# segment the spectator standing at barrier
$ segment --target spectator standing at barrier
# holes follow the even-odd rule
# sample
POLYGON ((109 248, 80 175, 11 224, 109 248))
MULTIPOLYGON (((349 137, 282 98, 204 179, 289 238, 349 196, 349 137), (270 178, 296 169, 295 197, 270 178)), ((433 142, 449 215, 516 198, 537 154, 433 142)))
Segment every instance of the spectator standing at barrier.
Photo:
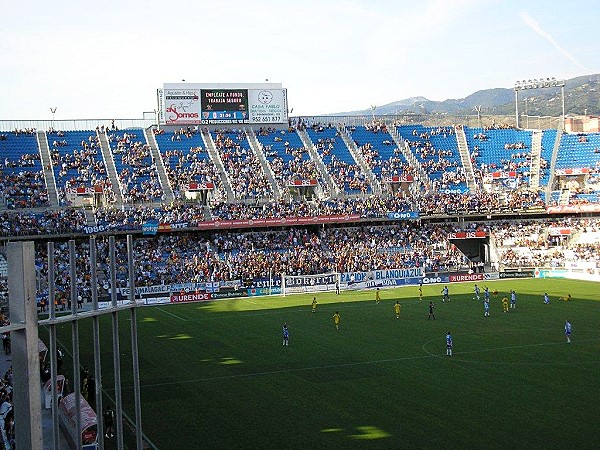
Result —
POLYGON ((105 410, 105 411, 103 415, 105 427, 105 437, 109 438, 114 437, 114 430, 113 432, 114 424, 114 416, 115 418, 114 412, 110 406, 105 410))
POLYGON ((11 353, 11 349, 10 332, 6 332, 1 334, 3 335, 1 336, 3 344, 3 348, 5 352, 6 355, 9 355, 11 353))

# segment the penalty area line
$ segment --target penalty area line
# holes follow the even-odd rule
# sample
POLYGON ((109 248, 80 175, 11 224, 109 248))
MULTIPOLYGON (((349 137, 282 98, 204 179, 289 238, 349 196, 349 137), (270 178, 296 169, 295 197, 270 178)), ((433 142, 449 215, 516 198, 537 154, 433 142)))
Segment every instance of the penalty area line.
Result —
POLYGON ((155 308, 161 311, 166 314, 176 318, 182 321, 187 321, 187 319, 180 317, 180 316, 165 310, 160 307, 157 307, 155 308))
MULTIPOLYGON (((266 371, 210 377, 195 379, 191 380, 173 381, 161 383, 156 383, 144 384, 140 387, 146 388, 196 383, 219 380, 254 377, 268 375, 327 369, 345 368, 350 367, 390 362, 413 360, 428 359, 437 356, 432 354, 430 355, 423 355, 407 357, 375 360, 329 365, 313 366, 266 371)), ((132 387, 123 387, 123 389, 132 389, 132 387)))

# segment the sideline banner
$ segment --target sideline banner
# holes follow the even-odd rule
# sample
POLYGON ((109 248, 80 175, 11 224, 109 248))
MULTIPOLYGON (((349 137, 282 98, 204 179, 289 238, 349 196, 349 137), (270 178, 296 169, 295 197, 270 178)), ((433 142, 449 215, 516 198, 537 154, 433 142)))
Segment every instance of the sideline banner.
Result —
POLYGON ((397 287, 411 285, 417 285, 421 283, 422 277, 410 277, 408 278, 394 278, 376 279, 353 283, 349 283, 344 287, 349 290, 354 290, 371 289, 381 287, 397 287))
POLYGON ((193 302, 208 301, 212 299, 212 293, 207 293, 204 292, 200 293, 178 294, 170 295, 170 303, 184 303, 193 302))
POLYGON ((284 278, 285 286, 284 293, 299 293, 312 292, 331 291, 335 290, 338 282, 338 273, 330 273, 326 274, 305 276, 292 276, 286 275, 284 278))
POLYGON ((506 279, 527 278, 533 278, 534 274, 533 270, 526 270, 524 271, 514 271, 500 272, 499 274, 499 278, 502 279, 506 279))
POLYGON ((440 275, 436 276, 435 274, 431 274, 429 275, 421 278, 421 283, 424 284, 434 284, 445 283, 449 283, 449 277, 446 275, 440 275))
POLYGON ((484 280, 484 274, 482 273, 474 273, 470 274, 468 273, 464 273, 462 274, 458 274, 450 275, 448 280, 452 283, 457 282, 462 282, 479 281, 484 280))
POLYGON ((355 283, 374 280, 389 279, 399 279, 417 277, 421 277, 423 274, 422 268, 417 267, 415 268, 395 269, 379 270, 364 272, 347 272, 339 274, 341 283, 349 285, 355 283))

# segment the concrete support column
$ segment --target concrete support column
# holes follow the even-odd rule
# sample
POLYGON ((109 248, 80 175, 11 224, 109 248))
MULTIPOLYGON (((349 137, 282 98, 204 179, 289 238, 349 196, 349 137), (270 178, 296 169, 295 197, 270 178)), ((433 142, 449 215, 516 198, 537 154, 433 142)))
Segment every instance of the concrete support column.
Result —
POLYGON ((13 393, 16 441, 18 448, 29 449, 43 449, 43 441, 41 415, 41 388, 38 343, 37 309, 36 298, 36 281, 34 263, 34 242, 10 242, 7 247, 9 292, 9 306, 11 323, 24 325, 24 328, 11 332, 13 372, 13 393))

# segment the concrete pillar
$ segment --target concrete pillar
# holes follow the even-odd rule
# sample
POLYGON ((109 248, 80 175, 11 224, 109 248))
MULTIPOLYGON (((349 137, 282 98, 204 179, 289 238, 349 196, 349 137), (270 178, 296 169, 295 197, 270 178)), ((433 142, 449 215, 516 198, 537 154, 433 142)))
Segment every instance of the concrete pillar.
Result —
POLYGON ((13 391, 16 443, 18 448, 27 449, 43 449, 43 442, 41 412, 41 395, 40 366, 38 347, 38 334, 36 292, 36 281, 34 263, 34 242, 10 242, 7 247, 9 292, 9 307, 11 324, 24 324, 23 328, 11 332, 13 372, 13 391))

